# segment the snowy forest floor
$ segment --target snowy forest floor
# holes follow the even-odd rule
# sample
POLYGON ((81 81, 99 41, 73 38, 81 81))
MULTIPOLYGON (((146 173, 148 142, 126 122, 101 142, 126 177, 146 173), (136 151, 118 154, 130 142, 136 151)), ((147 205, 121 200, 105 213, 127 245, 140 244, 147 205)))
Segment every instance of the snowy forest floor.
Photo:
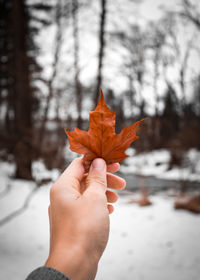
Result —
POLYGON ((166 150, 167 149, 154 150, 150 152, 145 152, 137 154, 135 150, 130 148, 126 151, 129 156, 124 162, 123 166, 121 167, 120 171, 125 174, 136 174, 140 176, 153 176, 158 179, 182 181, 184 180, 192 182, 200 182, 200 152, 196 149, 191 149, 181 154, 177 153, 176 158, 178 155, 179 161, 179 166, 176 165, 170 166, 171 156, 170 151, 166 150))
MULTIPOLYGON (((175 280, 195 280, 199 279, 200 271, 200 244, 199 240, 200 232, 200 216, 188 212, 183 210, 173 210, 173 203, 174 198, 167 195, 167 192, 159 192, 150 196, 153 206, 143 207, 127 203, 132 197, 131 192, 124 191, 116 204, 114 213, 110 217, 111 225, 109 241, 106 249, 99 265, 98 273, 96 279, 101 280, 113 279, 120 280, 152 280, 157 279, 166 280, 170 279, 175 280)), ((0 227, 0 263, 1 279, 13 279, 18 280, 25 279, 29 272, 35 268, 44 264, 48 254, 49 240, 48 212, 49 198, 49 184, 32 193, 32 198, 26 210, 12 220, 0 227)), ((26 197, 35 187, 35 183, 27 183, 26 181, 9 179, 10 171, 14 168, 6 163, 1 163, 0 210, 0 219, 22 206, 26 197)), ((53 180, 55 180, 58 173, 54 170, 51 174, 53 180)))

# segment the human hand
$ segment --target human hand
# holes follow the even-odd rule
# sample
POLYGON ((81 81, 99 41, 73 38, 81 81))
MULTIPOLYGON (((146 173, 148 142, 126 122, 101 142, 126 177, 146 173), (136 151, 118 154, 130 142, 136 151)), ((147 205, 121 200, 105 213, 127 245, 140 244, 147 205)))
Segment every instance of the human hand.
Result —
POLYGON ((119 164, 115 163, 107 166, 103 159, 95 159, 91 166, 88 174, 85 174, 84 168, 82 162, 82 158, 76 158, 69 166, 51 188, 50 193, 49 220, 50 218, 50 251, 49 256, 45 265, 56 269, 64 273, 72 280, 79 280, 94 279, 96 274, 99 260, 107 244, 109 232, 109 213, 112 213, 114 209, 112 205, 107 203, 113 203, 117 201, 117 194, 106 188, 119 189, 125 188, 125 181, 121 178, 108 172, 116 172, 119 168, 119 164))

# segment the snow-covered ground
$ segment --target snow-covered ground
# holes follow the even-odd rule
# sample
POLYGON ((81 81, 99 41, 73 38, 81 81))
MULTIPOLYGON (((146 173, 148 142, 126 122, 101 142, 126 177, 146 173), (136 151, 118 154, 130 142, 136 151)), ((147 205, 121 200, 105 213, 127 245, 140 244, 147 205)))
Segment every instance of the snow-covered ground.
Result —
POLYGON ((168 170, 170 158, 170 152, 167 150, 161 149, 163 150, 155 150, 151 152, 143 153, 139 154, 135 154, 135 150, 129 149, 126 153, 130 156, 124 161, 125 165, 122 166, 120 170, 122 173, 131 174, 129 173, 147 176, 154 176, 158 178, 173 180, 177 180, 200 181, 200 151, 195 149, 191 149, 185 153, 183 162, 181 167, 174 166, 172 169, 168 170))
MULTIPOLYGON (((175 280, 195 280, 199 279, 200 271, 200 244, 199 240, 200 232, 200 217, 185 211, 177 210, 173 210, 173 198, 163 193, 150 197, 154 205, 142 208, 134 204, 127 203, 131 198, 131 196, 120 196, 119 201, 116 203, 115 212, 110 216, 111 224, 110 236, 108 245, 99 265, 99 269, 96 279, 101 280, 113 279, 118 280, 153 280, 157 279, 166 280, 170 279, 175 280)), ((48 254, 49 233, 48 224, 48 217, 49 191, 50 185, 46 185, 35 192, 27 210, 8 223, 0 227, 0 262, 1 279, 11 279, 20 280, 25 278, 29 272, 35 268, 44 264, 48 254)), ((20 180, 11 180, 7 178, 13 168, 4 163, 0 163, 1 180, 0 191, 0 217, 1 219, 14 210, 21 206, 26 196, 34 187, 35 184, 20 180), (3 195, 3 190, 9 182, 10 186, 7 193, 3 195)))

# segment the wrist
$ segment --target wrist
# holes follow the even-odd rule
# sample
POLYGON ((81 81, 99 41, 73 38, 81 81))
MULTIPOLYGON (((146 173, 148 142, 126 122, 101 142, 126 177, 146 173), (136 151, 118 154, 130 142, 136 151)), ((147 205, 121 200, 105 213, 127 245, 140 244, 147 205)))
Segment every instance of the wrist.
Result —
POLYGON ((54 251, 50 252, 50 254, 45 264, 45 266, 51 267, 61 272, 71 279, 72 280, 90 280, 94 279, 96 274, 98 265, 98 261, 94 258, 90 258, 84 253, 80 247, 79 247, 71 249, 70 247, 69 249, 57 248, 54 251))

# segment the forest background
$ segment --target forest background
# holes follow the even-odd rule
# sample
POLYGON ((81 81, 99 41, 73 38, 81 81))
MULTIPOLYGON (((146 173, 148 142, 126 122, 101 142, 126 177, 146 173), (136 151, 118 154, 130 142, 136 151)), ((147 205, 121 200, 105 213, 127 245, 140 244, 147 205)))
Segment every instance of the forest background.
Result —
POLYGON ((0 137, 1 159, 14 161, 16 165, 15 178, 32 179, 32 162, 42 158, 49 169, 56 168, 63 169, 67 163, 66 150, 67 139, 64 133, 64 128, 72 129, 76 127, 87 129, 88 125, 88 112, 94 109, 99 97, 99 87, 103 89, 105 98, 111 109, 117 111, 117 133, 124 126, 146 116, 151 118, 140 128, 141 140, 134 143, 134 148, 139 152, 163 148, 167 148, 171 154, 171 164, 180 164, 184 152, 191 148, 200 148, 200 52, 199 44, 200 24, 200 10, 198 1, 172 1, 167 5, 162 5, 162 0, 156 10, 151 9, 151 1, 110 1, 106 0, 96 1, 61 1, 57 0, 49 1, 0 0, 0 9, 0 137))

